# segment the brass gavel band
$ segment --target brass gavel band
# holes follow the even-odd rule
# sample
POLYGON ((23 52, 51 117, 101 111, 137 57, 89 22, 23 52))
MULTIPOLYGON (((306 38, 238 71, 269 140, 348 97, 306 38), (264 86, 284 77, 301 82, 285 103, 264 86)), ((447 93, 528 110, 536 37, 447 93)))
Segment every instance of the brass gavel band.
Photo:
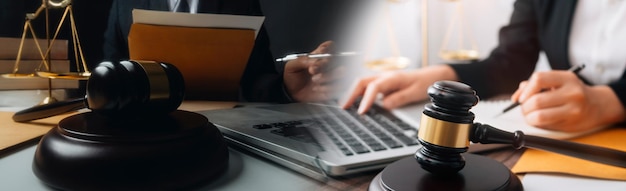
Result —
POLYGON ((453 148, 465 148, 469 146, 469 135, 470 129, 472 124, 468 124, 454 123, 436 119, 424 114, 422 114, 419 131, 418 132, 418 137, 422 140, 435 145, 453 148))
POLYGON ((163 67, 160 66, 160 63, 152 61, 135 61, 143 68, 147 75, 150 87, 150 101, 162 99, 169 99, 170 93, 170 86, 169 82, 168 77, 163 67))

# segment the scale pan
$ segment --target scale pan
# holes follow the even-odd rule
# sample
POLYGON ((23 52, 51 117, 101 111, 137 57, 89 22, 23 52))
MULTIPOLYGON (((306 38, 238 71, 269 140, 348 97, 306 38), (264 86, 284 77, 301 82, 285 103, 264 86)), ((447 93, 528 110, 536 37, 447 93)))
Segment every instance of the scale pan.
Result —
POLYGON ((442 59, 450 61, 465 61, 478 60, 479 56, 479 54, 477 50, 442 50, 439 55, 442 59))
POLYGON ((33 78, 38 77, 34 75, 36 74, 31 73, 27 74, 15 73, 11 73, 9 74, 1 74, 2 78, 21 79, 29 78, 33 78))
POLYGON ((386 57, 388 58, 379 59, 366 62, 366 68, 377 71, 396 70, 403 69, 407 67, 410 63, 410 59, 409 59, 405 57, 386 57))
POLYGON ((79 73, 75 72, 63 73, 43 72, 37 72, 36 74, 41 77, 53 79, 61 79, 80 80, 86 80, 90 77, 91 73, 87 72, 81 72, 79 73))

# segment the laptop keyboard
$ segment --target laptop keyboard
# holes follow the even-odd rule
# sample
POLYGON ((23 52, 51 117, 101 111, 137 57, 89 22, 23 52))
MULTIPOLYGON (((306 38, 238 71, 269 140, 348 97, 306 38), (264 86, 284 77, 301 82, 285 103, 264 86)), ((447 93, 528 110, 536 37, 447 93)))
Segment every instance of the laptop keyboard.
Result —
POLYGON ((357 107, 354 106, 346 110, 336 109, 328 109, 329 115, 312 119, 286 121, 278 123, 260 124, 254 125, 253 128, 260 129, 269 129, 271 133, 282 136, 288 137, 296 140, 319 145, 307 129, 308 128, 317 128, 326 134, 331 141, 339 148, 344 155, 350 156, 360 154, 400 148, 419 144, 416 137, 417 129, 399 119, 379 106, 374 105, 366 114, 360 116, 357 112, 357 107))

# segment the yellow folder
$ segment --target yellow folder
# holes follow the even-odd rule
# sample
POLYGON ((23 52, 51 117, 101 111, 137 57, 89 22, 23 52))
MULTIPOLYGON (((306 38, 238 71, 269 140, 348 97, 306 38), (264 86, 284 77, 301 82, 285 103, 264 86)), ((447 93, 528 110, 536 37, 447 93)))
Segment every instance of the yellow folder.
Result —
POLYGON ((149 60, 169 63, 175 65, 181 72, 184 78, 186 91, 185 99, 192 100, 203 100, 232 101, 237 100, 240 79, 242 75, 253 47, 256 33, 251 29, 234 29, 170 26, 133 23, 128 37, 130 60, 149 60))
MULTIPOLYGON (((514 173, 560 173, 594 178, 626 181, 626 169, 599 163, 587 161, 582 159, 567 156, 539 150, 533 149, 527 149, 512 169, 514 173)), ((624 151, 626 151, 626 145, 624 142, 626 135, 626 129, 622 127, 615 127, 595 133, 574 139, 570 141, 586 144, 609 148, 624 151)))

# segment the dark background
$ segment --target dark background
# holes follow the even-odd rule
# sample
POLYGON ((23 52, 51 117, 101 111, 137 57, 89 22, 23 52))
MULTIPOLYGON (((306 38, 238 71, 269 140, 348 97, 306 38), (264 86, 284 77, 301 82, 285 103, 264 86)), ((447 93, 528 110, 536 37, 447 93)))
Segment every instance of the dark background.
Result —
POLYGON ((349 39, 350 35, 345 35, 348 24, 353 22, 359 18, 354 13, 373 2, 369 0, 266 0, 260 0, 262 9, 266 18, 264 23, 269 35, 271 46, 271 50, 275 57, 281 57, 293 53, 309 52, 313 50, 321 43, 327 40, 332 40, 336 42, 334 51, 338 52, 345 51, 353 51, 354 47, 350 47, 350 42, 355 39, 349 39))
MULTIPOLYGON (((342 43, 340 35, 346 23, 356 18, 351 17, 353 10, 365 5, 367 1, 357 0, 259 0, 266 18, 265 24, 270 36, 272 51, 275 57, 281 57, 287 54, 312 51, 319 44, 327 40, 337 41, 338 45, 342 43)), ((102 48, 103 34, 107 25, 108 13, 113 0, 73 0, 73 9, 80 41, 87 63, 91 69, 101 61, 103 57, 102 48)), ((33 13, 41 4, 41 0, 0 0, 0 36, 7 37, 21 37, 26 13, 33 13)), ((45 38, 45 18, 43 14, 31 22, 39 38, 45 38)), ((65 9, 50 9, 50 29, 53 33, 65 9)), ((59 39, 70 39, 69 20, 65 21, 59 39)), ((74 58, 73 51, 69 51, 69 58, 74 58)), ((71 40, 69 50, 73 50, 71 40)), ((72 69, 76 65, 72 63, 72 69)))

